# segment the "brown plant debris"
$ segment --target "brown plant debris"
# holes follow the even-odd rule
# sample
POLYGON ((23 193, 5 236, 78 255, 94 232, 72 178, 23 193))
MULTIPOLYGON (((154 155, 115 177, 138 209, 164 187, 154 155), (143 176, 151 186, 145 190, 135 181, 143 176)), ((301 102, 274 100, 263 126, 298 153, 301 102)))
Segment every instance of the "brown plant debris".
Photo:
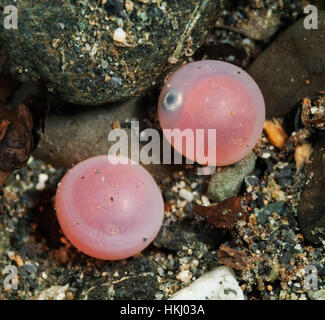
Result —
POLYGON ((246 251, 243 251, 236 249, 223 245, 221 245, 221 246, 217 253, 218 258, 218 262, 222 264, 230 267, 236 270, 246 270, 248 266, 248 262, 247 255, 246 251))
POLYGON ((5 181, 12 171, 24 167, 27 163, 29 159, 33 144, 33 135, 32 137, 33 121, 32 116, 29 110, 25 105, 21 104, 15 111, 11 111, 0 105, 0 183, 4 183, 5 181))
POLYGON ((246 197, 236 196, 215 204, 207 207, 198 205, 193 206, 193 212, 203 217, 207 218, 208 222, 214 225, 215 227, 228 230, 233 230, 235 222, 239 220, 247 221, 247 203, 249 199, 246 199, 246 197))

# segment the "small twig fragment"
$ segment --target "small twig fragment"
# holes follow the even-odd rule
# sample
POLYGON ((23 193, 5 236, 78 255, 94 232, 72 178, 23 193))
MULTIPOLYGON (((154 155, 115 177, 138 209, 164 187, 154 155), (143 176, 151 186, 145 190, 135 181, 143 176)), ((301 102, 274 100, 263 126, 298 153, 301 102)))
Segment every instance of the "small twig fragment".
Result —
POLYGON ((243 270, 247 269, 248 265, 248 260, 246 251, 243 251, 236 249, 223 245, 221 245, 220 248, 217 253, 218 258, 218 262, 222 264, 230 267, 236 270, 243 270))

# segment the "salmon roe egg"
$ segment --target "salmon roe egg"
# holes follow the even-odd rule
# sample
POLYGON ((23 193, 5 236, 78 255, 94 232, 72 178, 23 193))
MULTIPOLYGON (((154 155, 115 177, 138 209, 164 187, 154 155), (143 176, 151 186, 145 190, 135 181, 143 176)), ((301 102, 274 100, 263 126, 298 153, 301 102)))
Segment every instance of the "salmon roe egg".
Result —
POLYGON ((80 251, 95 258, 107 260, 117 260, 127 258, 139 253, 151 243, 158 233, 162 224, 164 213, 164 205, 161 193, 156 183, 150 174, 140 165, 127 159, 126 164, 116 163, 120 158, 112 156, 97 156, 81 162, 68 171, 59 184, 55 200, 55 204, 58 220, 65 235, 72 244, 80 251))
POLYGON ((265 118, 265 103, 261 91, 255 81, 242 69, 232 64, 220 61, 206 60, 186 64, 173 74, 166 83, 160 95, 158 110, 160 124, 168 141, 176 150, 187 158, 203 165, 216 166, 223 166, 232 164, 244 158, 255 146, 261 135, 265 118), (194 137, 192 145, 186 142, 190 133, 183 134, 187 138, 176 143, 177 134, 166 134, 166 129, 170 130, 179 129, 179 135, 190 129, 194 137), (199 139, 197 129, 201 129, 203 139, 199 139))

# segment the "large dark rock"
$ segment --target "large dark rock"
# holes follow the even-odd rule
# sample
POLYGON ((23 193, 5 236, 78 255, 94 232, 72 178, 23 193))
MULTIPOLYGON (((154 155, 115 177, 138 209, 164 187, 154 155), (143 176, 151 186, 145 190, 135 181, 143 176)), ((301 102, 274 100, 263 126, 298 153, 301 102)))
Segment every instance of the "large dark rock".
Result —
POLYGON ((308 183, 302 195, 301 202, 299 209, 299 225, 307 241, 317 244, 324 240, 325 240, 325 137, 323 136, 318 139, 313 147, 314 151, 311 159, 311 163, 306 166, 305 171, 308 175, 313 175, 312 179, 308 183))
POLYGON ((316 95, 318 91, 324 89, 325 81, 325 11, 319 11, 319 26, 318 30, 306 30, 304 27, 304 17, 289 28, 270 45, 254 62, 249 69, 249 72, 259 85, 263 93, 266 103, 267 118, 285 116, 294 108, 298 101, 304 97, 316 95))
MULTIPOLYGON (((25 72, 31 77, 39 79, 46 83, 67 101, 78 104, 96 105, 121 100, 134 95, 145 90, 161 77, 171 64, 180 63, 184 57, 192 54, 201 44, 208 32, 212 29, 223 4, 223 0, 169 0, 161 2, 151 1, 133 1, 133 6, 123 7, 124 1, 108 0, 105 5, 101 5, 102 1, 81 1, 59 0, 53 1, 25 0, 19 2, 19 30, 6 30, 0 27, 0 39, 4 47, 21 71, 25 72)), ((6 5, 13 5, 13 0, 0 0, 0 13, 6 5)))

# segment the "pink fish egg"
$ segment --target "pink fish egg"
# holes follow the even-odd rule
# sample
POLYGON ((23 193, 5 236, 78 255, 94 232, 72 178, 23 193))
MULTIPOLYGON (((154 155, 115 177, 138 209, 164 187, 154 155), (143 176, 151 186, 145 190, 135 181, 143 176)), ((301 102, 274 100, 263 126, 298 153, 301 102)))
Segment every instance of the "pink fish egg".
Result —
POLYGON ((265 103, 261 91, 255 81, 242 69, 232 64, 220 61, 207 60, 190 63, 182 67, 169 78, 160 95, 158 110, 160 123, 166 138, 176 150, 187 158, 203 165, 216 166, 223 166, 232 164, 244 158, 254 147, 260 138, 265 118, 265 103), (174 134, 174 129, 180 129, 178 133, 174 134), (185 137, 179 141, 181 133, 185 137))
POLYGON ((56 213, 61 227, 65 235, 76 248, 87 255, 104 260, 117 260, 127 258, 139 253, 151 243, 159 231, 162 224, 164 213, 164 205, 161 193, 156 183, 152 177, 142 166, 124 158, 127 164, 120 163, 116 164, 119 158, 112 156, 98 156, 86 160, 78 164, 68 171, 59 184, 55 200, 56 213))

